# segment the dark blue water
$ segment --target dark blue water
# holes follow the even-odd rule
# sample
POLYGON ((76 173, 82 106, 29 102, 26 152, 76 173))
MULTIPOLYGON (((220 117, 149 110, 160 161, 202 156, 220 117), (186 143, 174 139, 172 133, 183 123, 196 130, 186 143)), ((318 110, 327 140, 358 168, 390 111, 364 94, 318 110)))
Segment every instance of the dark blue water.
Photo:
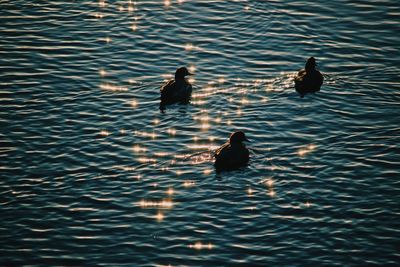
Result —
POLYGON ((0 7, 0 266, 367 266, 371 265, 400 266, 400 149, 400 88, 399 75, 400 53, 400 4, 396 0, 376 1, 371 0, 318 2, 280 0, 270 1, 42 1, 2 0, 0 7), (213 168, 212 150, 225 142, 231 132, 243 130, 250 139, 251 160, 247 168, 217 175, 213 168), (163 115, 159 110, 159 87, 182 65, 195 72, 192 104, 170 106, 163 115), (300 98, 293 88, 293 78, 309 56, 315 56, 326 79, 320 92, 300 98))

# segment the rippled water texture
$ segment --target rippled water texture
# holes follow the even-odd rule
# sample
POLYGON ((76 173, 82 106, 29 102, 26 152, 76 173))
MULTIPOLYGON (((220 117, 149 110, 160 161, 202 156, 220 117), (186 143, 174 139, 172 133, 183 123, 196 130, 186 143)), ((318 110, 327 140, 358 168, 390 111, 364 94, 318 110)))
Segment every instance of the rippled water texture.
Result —
POLYGON ((43 1, 1 0, 0 5, 0 205, 0 266, 92 266, 339 266, 400 265, 400 192, 399 117, 400 7, 398 0, 323 1, 319 2, 282 0, 266 1, 218 1, 214 0, 182 1, 43 1), (245 131, 250 140, 251 159, 249 167, 216 175, 212 162, 212 150, 224 143, 234 130, 245 131), (159 87, 181 66, 187 66, 195 73, 192 104, 169 106, 164 114, 159 111, 159 87), (315 56, 326 79, 320 92, 300 98, 293 88, 293 78, 309 56, 315 56))

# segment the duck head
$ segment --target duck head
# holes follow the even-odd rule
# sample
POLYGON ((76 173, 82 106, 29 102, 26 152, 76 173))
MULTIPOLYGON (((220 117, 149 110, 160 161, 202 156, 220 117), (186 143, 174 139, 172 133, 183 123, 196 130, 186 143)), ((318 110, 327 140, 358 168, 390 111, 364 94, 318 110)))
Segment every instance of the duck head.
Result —
POLYGON ((305 65, 305 70, 308 71, 314 70, 317 64, 316 65, 316 61, 314 57, 310 57, 307 61, 305 65))
POLYGON ((194 74, 190 73, 186 67, 180 67, 182 68, 178 68, 175 73, 175 80, 180 79, 184 79, 184 77, 189 75, 193 75, 194 74))
POLYGON ((229 139, 229 143, 232 145, 233 144, 239 144, 243 142, 244 141, 249 141, 246 137, 244 133, 245 132, 239 131, 232 133, 229 139))

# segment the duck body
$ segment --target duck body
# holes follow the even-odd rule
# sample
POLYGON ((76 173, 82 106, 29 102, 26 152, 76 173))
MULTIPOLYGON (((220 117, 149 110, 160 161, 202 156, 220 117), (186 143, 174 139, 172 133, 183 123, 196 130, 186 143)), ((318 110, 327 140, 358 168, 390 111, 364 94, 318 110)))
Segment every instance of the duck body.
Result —
POLYGON ((313 93, 319 91, 323 83, 323 76, 319 71, 315 69, 316 64, 315 59, 312 57, 308 59, 304 69, 300 70, 294 80, 295 82, 295 87, 296 91, 300 94, 301 97, 308 93, 313 93))
POLYGON ((229 141, 216 150, 214 157, 215 157, 215 161, 214 165, 217 171, 217 172, 224 171, 234 170, 247 165, 249 161, 249 151, 246 147, 242 142, 247 140, 243 132, 234 132, 231 136, 229 141))
POLYGON ((192 85, 184 77, 188 75, 193 75, 184 67, 177 69, 175 75, 175 79, 169 81, 163 85, 160 91, 161 95, 160 100, 160 109, 165 108, 165 105, 173 104, 178 103, 187 104, 189 103, 192 91, 192 85))

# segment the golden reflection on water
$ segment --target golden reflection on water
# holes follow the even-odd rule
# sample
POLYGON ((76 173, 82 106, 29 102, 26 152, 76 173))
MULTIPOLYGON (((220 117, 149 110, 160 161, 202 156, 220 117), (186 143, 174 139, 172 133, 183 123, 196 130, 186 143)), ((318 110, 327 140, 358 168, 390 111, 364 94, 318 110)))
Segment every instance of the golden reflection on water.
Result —
POLYGON ((165 157, 171 155, 171 153, 167 152, 154 152, 153 155, 157 157, 165 157))
POLYGON ((183 186, 186 188, 192 187, 195 186, 195 181, 187 180, 183 182, 183 186))
POLYGON ((173 128, 169 128, 167 131, 168 134, 172 136, 175 136, 176 134, 176 130, 173 128))
POLYGON ((250 103, 250 101, 246 98, 242 98, 240 103, 243 105, 246 105, 250 103))
POLYGON ((138 101, 135 99, 131 100, 131 101, 130 105, 134 108, 137 108, 138 104, 138 101))
POLYGON ((201 130, 205 131, 207 130, 212 126, 210 124, 206 123, 202 123, 201 126, 201 130))
POLYGON ((304 205, 308 208, 311 206, 311 203, 307 201, 307 203, 306 201, 304 205))
POLYGON ((165 193, 170 196, 174 194, 175 193, 173 188, 168 188, 167 192, 165 193))
POLYGON ((189 72, 193 73, 192 74, 196 71, 196 67, 194 65, 190 65, 189 68, 189 72))
POLYGON ((105 137, 111 134, 111 133, 105 130, 101 130, 99 134, 100 136, 105 137))
POLYGON ((211 169, 207 169, 203 171, 203 173, 204 175, 208 175, 212 173, 213 170, 211 169))
POLYGON ((137 32, 137 28, 138 28, 136 23, 134 23, 133 25, 132 23, 131 30, 135 32, 136 30, 137 32))
POLYGON ((134 133, 134 135, 141 136, 141 137, 145 137, 153 139, 156 139, 158 135, 154 132, 149 132, 139 131, 135 130, 134 133))
POLYGON ((159 211, 156 215, 155 218, 159 223, 161 221, 164 220, 165 217, 163 213, 159 211))
POLYGON ((141 163, 156 163, 157 161, 156 159, 144 157, 141 157, 137 158, 137 161, 141 163))
POLYGON ((104 69, 100 68, 102 69, 99 69, 99 74, 102 78, 103 77, 107 75, 107 73, 104 69))
POLYGON ((99 0, 99 7, 102 8, 106 7, 106 1, 104 0, 99 0))
POLYGON ((213 249, 214 245, 212 243, 204 244, 202 242, 198 241, 193 244, 189 244, 189 248, 196 249, 196 250, 209 249, 209 250, 213 249))
POLYGON ((148 149, 137 144, 132 147, 133 152, 137 153, 146 152, 148 149))
POLYGON ((185 50, 188 51, 192 50, 194 48, 193 44, 189 43, 188 42, 185 46, 185 50))
POLYGON ((170 199, 164 199, 160 201, 152 200, 145 200, 143 199, 139 201, 138 205, 142 208, 150 208, 167 209, 171 209, 174 205, 173 201, 170 199))
POLYGON ((273 189, 269 189, 268 193, 267 193, 270 197, 274 197, 276 194, 274 190, 273 189))
POLYGON ((267 178, 269 179, 265 180, 265 185, 266 185, 270 188, 273 186, 274 182, 271 178, 267 178))
POLYGON ((273 182, 272 178, 269 178, 265 180, 264 183, 267 187, 267 193, 270 197, 274 197, 276 195, 273 185, 274 187, 274 180, 273 182))
POLYGON ((250 186, 247 190, 248 197, 249 196, 253 196, 253 190, 250 186))
POLYGON ((100 88, 104 90, 115 92, 124 92, 129 90, 126 87, 118 86, 107 83, 102 83, 101 85, 100 83, 100 88))
POLYGON ((96 13, 92 15, 95 16, 93 17, 100 19, 104 17, 104 15, 100 13, 96 13))
POLYGON ((164 6, 169 7, 171 5, 171 1, 169 0, 164 0, 164 6))
POLYGON ((300 148, 297 153, 300 157, 302 157, 308 154, 309 153, 310 153, 316 149, 316 145, 314 144, 310 144, 303 148, 300 148))

